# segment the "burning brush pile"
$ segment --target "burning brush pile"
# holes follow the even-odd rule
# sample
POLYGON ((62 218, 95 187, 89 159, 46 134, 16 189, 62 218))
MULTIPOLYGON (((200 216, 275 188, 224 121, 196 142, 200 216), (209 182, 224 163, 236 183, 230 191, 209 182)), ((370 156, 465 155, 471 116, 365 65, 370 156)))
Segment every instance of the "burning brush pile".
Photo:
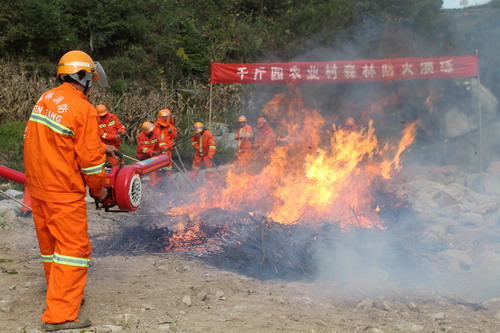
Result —
POLYGON ((168 232, 161 237, 163 249, 167 251, 192 251, 203 257, 212 259, 222 266, 242 270, 255 276, 268 277, 298 275, 303 277, 314 276, 316 270, 314 256, 318 245, 335 242, 346 232, 377 232, 385 229, 403 202, 392 188, 392 179, 397 176, 401 166, 401 154, 414 140, 417 128, 417 122, 409 124, 394 142, 378 142, 372 120, 355 130, 346 129, 328 122, 318 110, 308 108, 302 100, 299 88, 292 88, 288 93, 277 95, 264 106, 262 113, 274 129, 277 144, 275 148, 265 154, 254 153, 252 164, 242 167, 237 161, 228 167, 220 168, 213 180, 207 181, 186 199, 173 199, 169 204, 170 208, 163 217, 163 221, 168 220, 168 232))

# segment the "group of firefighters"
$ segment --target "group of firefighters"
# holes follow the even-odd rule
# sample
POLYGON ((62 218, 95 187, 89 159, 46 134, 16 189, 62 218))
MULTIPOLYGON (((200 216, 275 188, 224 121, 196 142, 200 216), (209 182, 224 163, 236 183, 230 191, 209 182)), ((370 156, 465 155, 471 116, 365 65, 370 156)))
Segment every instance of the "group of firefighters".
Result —
MULTIPOLYGON (((142 124, 141 130, 137 136, 136 158, 140 160, 144 160, 164 153, 170 157, 170 162, 160 172, 151 172, 149 184, 153 187, 164 182, 163 172, 167 180, 171 178, 172 171, 172 150, 175 146, 175 141, 177 137, 177 130, 170 109, 163 109, 158 111, 158 117, 154 123, 147 121, 142 124)), ((257 128, 254 136, 254 131, 248 123, 245 116, 240 116, 237 120, 238 127, 234 137, 237 142, 237 166, 244 168, 250 165, 254 150, 262 157, 267 155, 276 146, 276 140, 272 129, 265 118, 261 117, 257 119, 257 128)), ((205 128, 201 122, 196 122, 193 127, 194 132, 191 138, 191 143, 194 149, 193 163, 190 173, 191 180, 196 180, 200 169, 204 166, 207 179, 212 178, 214 169, 213 158, 216 151, 216 141, 211 131, 205 128)), ((127 131, 116 115, 109 112, 103 104, 95 106, 98 114, 99 133, 102 143, 113 146, 119 152, 121 143, 121 136, 127 131)), ((108 162, 113 166, 119 166, 119 160, 112 156, 108 156, 108 162)))
MULTIPOLYGON (((121 140, 126 130, 115 115, 109 112, 104 105, 92 106, 88 96, 94 82, 104 85, 108 82, 102 67, 84 52, 76 50, 64 54, 59 61, 57 75, 60 85, 43 93, 35 105, 26 126, 24 138, 24 167, 26 175, 26 192, 31 194, 32 212, 47 284, 46 307, 41 318, 46 331, 81 328, 91 326, 90 320, 77 320, 83 299, 91 253, 91 246, 88 235, 87 209, 85 199, 87 192, 99 202, 108 197, 108 190, 104 187, 106 156, 110 164, 117 165, 118 161, 114 153, 120 149, 121 140)), ((161 154, 167 154, 171 157, 177 132, 170 109, 163 109, 158 112, 158 118, 154 123, 144 122, 137 138, 138 143, 136 157, 142 160, 161 154)), ((237 164, 243 167, 249 166, 255 152, 264 157, 275 148, 276 142, 272 129, 264 117, 258 118, 255 134, 244 115, 237 119, 238 127, 234 137, 237 142, 237 164)), ((195 122, 191 139, 194 155, 190 176, 195 180, 201 167, 205 166, 208 179, 213 175, 213 157, 216 151, 216 144, 213 134, 199 122, 195 122)), ((171 174, 172 164, 166 169, 167 177, 171 174)), ((153 175, 150 180, 154 184, 159 180, 153 175)))

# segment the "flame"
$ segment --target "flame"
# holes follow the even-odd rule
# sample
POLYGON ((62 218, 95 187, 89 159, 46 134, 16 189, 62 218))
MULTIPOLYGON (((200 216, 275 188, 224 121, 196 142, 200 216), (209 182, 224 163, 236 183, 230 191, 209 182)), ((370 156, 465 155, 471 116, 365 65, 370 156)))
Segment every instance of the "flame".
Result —
POLYGON ((386 143, 381 148, 375 133, 375 129, 371 120, 357 131, 348 131, 333 125, 333 130, 318 110, 307 108, 301 98, 299 89, 294 87, 286 94, 278 94, 261 110, 275 127, 275 131, 282 144, 277 146, 264 166, 259 166, 256 160, 254 167, 246 169, 228 168, 221 183, 211 182, 199 188, 194 195, 195 199, 193 204, 176 208, 177 212, 200 212, 214 207, 230 211, 258 211, 275 221, 283 224, 324 222, 329 221, 337 223, 344 230, 354 227, 369 228, 384 228, 378 216, 380 208, 373 195, 375 186, 381 181, 388 179, 401 168, 401 154, 415 139, 418 122, 413 122, 404 129, 402 138, 396 148, 386 143))

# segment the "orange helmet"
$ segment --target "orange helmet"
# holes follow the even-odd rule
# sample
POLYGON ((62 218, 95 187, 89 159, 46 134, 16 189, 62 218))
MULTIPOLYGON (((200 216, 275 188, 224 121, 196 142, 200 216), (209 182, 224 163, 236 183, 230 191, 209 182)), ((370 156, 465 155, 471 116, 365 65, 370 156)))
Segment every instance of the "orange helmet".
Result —
POLYGON ((345 125, 351 126, 355 124, 355 122, 353 118, 352 117, 348 117, 345 122, 345 125))
POLYGON ((107 114, 107 109, 104 105, 100 104, 101 105, 97 105, 96 108, 97 112, 99 116, 103 116, 107 114))
POLYGON ((75 50, 68 52, 61 57, 58 64, 57 73, 58 78, 62 76, 68 75, 77 82, 84 86, 92 86, 92 81, 98 79, 95 75, 95 66, 94 62, 90 56, 86 53, 82 51, 75 50), (79 76, 81 75, 76 74, 82 71, 86 72, 85 75, 79 76))
POLYGON ((257 126, 260 127, 264 125, 267 121, 265 118, 261 117, 260 116, 257 120, 257 126))
POLYGON ((147 132, 147 134, 152 132, 153 131, 155 127, 153 123, 147 121, 142 124, 142 129, 146 134, 147 132))
POLYGON ((68 75, 74 80, 84 86, 90 87, 92 85, 92 81, 97 81, 100 86, 106 87, 108 84, 106 75, 103 68, 98 62, 94 62, 88 54, 82 51, 76 50, 68 52, 61 57, 58 64, 57 73, 58 78, 68 75), (84 71, 86 75, 80 75, 76 73, 84 71))
POLYGON ((170 109, 163 109, 158 111, 158 116, 163 117, 171 116, 171 112, 170 109))
POLYGON ((238 117, 237 122, 246 122, 247 120, 245 116, 243 115, 242 115, 238 117))
POLYGON ((199 133, 203 131, 204 127, 203 123, 199 122, 196 122, 193 126, 196 133, 199 133))

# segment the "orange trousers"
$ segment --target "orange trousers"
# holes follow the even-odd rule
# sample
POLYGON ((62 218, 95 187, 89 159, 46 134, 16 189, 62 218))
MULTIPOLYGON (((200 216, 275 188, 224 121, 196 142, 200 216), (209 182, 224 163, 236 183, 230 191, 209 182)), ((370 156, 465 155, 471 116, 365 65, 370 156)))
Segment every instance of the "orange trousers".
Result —
POLYGON ((154 171, 150 173, 150 177, 149 184, 151 186, 155 186, 162 183, 164 181, 163 172, 165 173, 167 180, 171 180, 172 170, 172 154, 171 150, 167 150, 164 154, 168 155, 170 159, 169 163, 158 171, 154 171))
POLYGON ((249 166, 252 158, 252 149, 241 149, 240 147, 240 151, 237 154, 237 165, 240 167, 244 168, 249 166))
POLYGON ((212 178, 214 169, 213 170, 213 165, 212 158, 208 156, 201 156, 197 151, 194 156, 191 172, 190 170, 190 177, 192 180, 196 180, 198 176, 199 172, 199 171, 204 164, 206 171, 206 176, 208 179, 212 178))
POLYGON ((84 292, 91 252, 91 247, 87 231, 87 220, 86 203, 84 199, 69 203, 58 203, 48 202, 32 197, 33 216, 46 278, 48 285, 46 297, 46 308, 40 320, 49 323, 61 323, 77 319, 84 292))

